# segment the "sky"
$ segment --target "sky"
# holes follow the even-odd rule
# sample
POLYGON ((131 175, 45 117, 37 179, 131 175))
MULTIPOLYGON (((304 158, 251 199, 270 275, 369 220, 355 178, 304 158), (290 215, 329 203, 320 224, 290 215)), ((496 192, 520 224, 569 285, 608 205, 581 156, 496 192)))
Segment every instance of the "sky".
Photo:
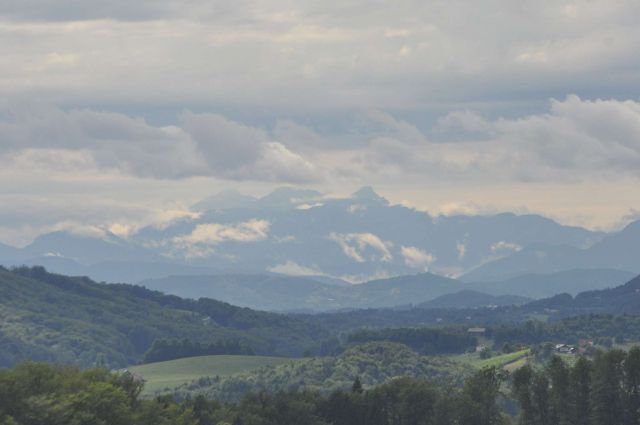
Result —
POLYGON ((21 246, 48 231, 107 228, 124 235, 148 224, 160 225, 189 214, 191 204, 222 189, 235 188, 255 196, 284 185, 307 187, 340 196, 369 184, 388 199, 436 214, 468 213, 483 214, 505 211, 540 213, 566 223, 597 229, 616 229, 640 214, 640 9, 638 0, 563 0, 331 1, 240 0, 236 1, 116 0, 0 0, 0 242, 21 246))

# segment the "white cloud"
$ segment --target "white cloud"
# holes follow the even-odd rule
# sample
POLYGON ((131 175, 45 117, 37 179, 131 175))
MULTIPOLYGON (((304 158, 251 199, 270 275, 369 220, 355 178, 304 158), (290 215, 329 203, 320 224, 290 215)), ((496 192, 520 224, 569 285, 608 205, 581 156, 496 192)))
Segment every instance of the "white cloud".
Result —
POLYGON ((359 274, 343 275, 338 277, 343 280, 353 284, 357 284, 367 282, 372 280, 387 279, 394 276, 386 270, 382 269, 378 269, 372 274, 359 274))
POLYGON ((338 243, 346 256, 360 263, 367 261, 377 261, 388 262, 393 259, 390 249, 393 245, 391 242, 382 240, 377 236, 371 233, 350 233, 346 234, 336 233, 331 233, 328 238, 338 243))
POLYGON ((220 244, 229 241, 234 242, 247 243, 260 241, 266 239, 268 235, 270 227, 270 223, 265 220, 252 219, 248 221, 234 224, 224 224, 214 223, 198 224, 190 234, 177 236, 168 241, 163 242, 163 246, 168 248, 172 255, 182 255, 187 258, 192 258, 207 257, 215 253, 215 247, 220 244))
POLYGON ((286 235, 284 236, 274 236, 273 238, 275 242, 280 243, 287 243, 296 241, 296 237, 292 235, 286 235))
POLYGON ((456 249, 458 253, 458 258, 459 260, 463 260, 466 254, 466 244, 462 242, 456 242, 456 249))
POLYGON ((321 203, 301 203, 303 204, 298 204, 296 207, 296 209, 301 210, 306 210, 323 206, 325 204, 321 203))
POLYGON ((347 207, 347 211, 351 214, 354 214, 367 211, 367 206, 363 204, 351 204, 347 207))
POLYGON ((267 270, 271 272, 289 275, 294 276, 319 276, 325 274, 315 266, 309 267, 302 266, 293 261, 289 260, 285 262, 268 268, 267 270))
POLYGON ((263 220, 253 219, 251 220, 231 225, 220 224, 216 223, 198 224, 190 234, 174 238, 175 242, 180 243, 214 245, 227 241, 246 242, 252 242, 267 239, 270 226, 269 221, 263 220))
POLYGON ((435 257, 430 253, 422 249, 416 247, 410 246, 401 246, 401 253, 404 258, 406 265, 413 268, 425 270, 428 270, 429 266, 435 261, 435 257))
POLYGON ((491 252, 495 254, 502 254, 520 251, 523 248, 519 245, 511 242, 504 241, 500 241, 495 243, 490 246, 491 252))

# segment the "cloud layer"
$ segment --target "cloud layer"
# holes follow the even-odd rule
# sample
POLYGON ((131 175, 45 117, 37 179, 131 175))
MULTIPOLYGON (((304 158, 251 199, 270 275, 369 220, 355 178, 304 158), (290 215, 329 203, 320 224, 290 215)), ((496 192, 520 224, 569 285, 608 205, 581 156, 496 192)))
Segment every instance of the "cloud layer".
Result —
POLYGON ((92 0, 0 2, 3 74, 0 78, 0 90, 6 95, 39 95, 55 102, 92 104, 115 103, 123 105, 133 101, 150 107, 161 102, 177 105, 240 105, 256 109, 281 108, 298 115, 303 110, 374 107, 419 110, 427 106, 480 103, 539 101, 573 92, 585 96, 623 95, 639 81, 637 71, 640 34, 635 17, 640 13, 640 6, 634 0, 548 1, 523 0, 516 4, 508 0, 429 2, 413 0, 372 4, 359 0, 328 2, 271 0, 215 1, 141 0, 134 4, 92 0))
MULTIPOLYGON (((553 181, 586 178, 595 175, 612 178, 627 175, 640 177, 640 103, 635 101, 585 100, 573 95, 563 100, 551 100, 548 112, 515 118, 488 119, 473 111, 454 111, 443 116, 430 131, 422 132, 415 125, 382 112, 366 115, 368 134, 361 134, 360 147, 308 147, 300 154, 274 138, 285 133, 279 123, 272 127, 253 127, 217 114, 183 112, 172 126, 153 126, 143 119, 122 114, 85 109, 64 111, 58 108, 24 109, 7 109, 0 120, 2 158, 58 168, 116 170, 121 173, 144 178, 179 179, 197 176, 210 176, 232 180, 308 183, 341 178, 377 181, 390 178, 400 181, 409 177, 449 180, 483 179, 487 181, 553 181), (446 137, 454 132, 456 141, 446 137)), ((294 134, 300 134, 304 126, 295 123, 294 134)), ((312 128, 301 134, 316 134, 312 128)))
MULTIPOLYGON (((590 222, 575 211, 608 216, 599 221, 611 223, 630 211, 640 209, 640 195, 630 194, 640 175, 640 108, 637 89, 640 85, 640 3, 634 0, 522 0, 483 0, 367 2, 360 0, 333 2, 269 0, 214 1, 142 0, 134 2, 91 0, 0 1, 0 170, 5 193, 0 195, 0 237, 6 240, 63 226, 119 224, 122 233, 159 214, 170 193, 187 202, 216 187, 241 183, 257 194, 281 182, 308 185, 334 193, 371 183, 395 200, 428 199, 424 188, 459 194, 429 208, 445 211, 452 205, 488 204, 527 193, 536 184, 536 193, 554 193, 554 199, 536 210, 590 222), (126 194, 87 193, 107 182, 117 182, 126 194), (577 196, 571 185, 600 188, 602 192, 577 196), (615 212, 603 196, 618 192, 621 202, 615 212), (548 204, 567 201, 565 207, 552 211, 548 204), (38 205, 32 213, 16 206, 38 205), (138 199, 153 197, 153 208, 138 199), (71 191, 84 201, 75 205, 71 191), (6 192, 11 182, 17 193, 6 192)), ((342 239, 352 258, 362 257, 359 238, 342 239)), ((531 209, 531 199, 507 207, 531 209)), ((380 243, 365 246, 384 258, 380 243)))

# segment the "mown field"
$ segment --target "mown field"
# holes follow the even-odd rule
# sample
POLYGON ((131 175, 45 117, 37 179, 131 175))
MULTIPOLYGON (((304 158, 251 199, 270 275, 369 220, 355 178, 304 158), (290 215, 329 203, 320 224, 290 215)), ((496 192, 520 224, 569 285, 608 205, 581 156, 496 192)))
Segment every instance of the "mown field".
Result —
POLYGON ((278 357, 256 356, 217 355, 213 356, 194 357, 129 367, 128 370, 141 376, 145 379, 144 394, 149 395, 167 389, 172 389, 202 377, 226 376, 266 366, 271 366, 299 361, 295 359, 278 357))
POLYGON ((478 353, 473 353, 456 356, 451 356, 451 359, 455 361, 467 364, 475 368, 479 369, 492 366, 499 367, 505 367, 514 363, 519 362, 526 358, 527 354, 529 354, 529 349, 518 351, 506 354, 497 355, 486 359, 481 359, 478 353))

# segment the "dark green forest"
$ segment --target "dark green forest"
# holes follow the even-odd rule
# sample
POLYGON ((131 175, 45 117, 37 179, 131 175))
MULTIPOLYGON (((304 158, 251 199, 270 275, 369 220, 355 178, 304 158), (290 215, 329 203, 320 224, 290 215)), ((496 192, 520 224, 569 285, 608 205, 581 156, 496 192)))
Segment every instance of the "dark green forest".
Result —
POLYGON ((94 283, 87 278, 63 276, 49 273, 40 267, 11 269, 0 269, 0 366, 11 366, 25 359, 77 365, 87 367, 102 364, 115 368, 138 363, 156 340, 165 339, 180 340, 185 339, 207 345, 223 341, 227 344, 236 343, 259 354, 285 356, 299 356, 318 345, 316 341, 329 337, 327 330, 313 323, 284 315, 254 311, 209 299, 187 300, 148 290, 138 286, 94 283))
POLYGON ((499 409, 500 387, 505 377, 495 369, 485 369, 472 376, 460 387, 439 386, 428 381, 409 378, 398 378, 372 389, 364 389, 359 381, 355 379, 350 391, 336 391, 326 396, 312 391, 297 392, 257 393, 249 394, 238 403, 226 404, 199 396, 178 403, 167 396, 145 401, 139 397, 142 386, 133 376, 112 374, 102 369, 81 370, 40 364, 22 364, 11 370, 0 371, 0 423, 4 425, 108 425, 169 425, 274 425, 325 424, 346 425, 463 424, 476 425, 509 423, 507 416, 499 409))

